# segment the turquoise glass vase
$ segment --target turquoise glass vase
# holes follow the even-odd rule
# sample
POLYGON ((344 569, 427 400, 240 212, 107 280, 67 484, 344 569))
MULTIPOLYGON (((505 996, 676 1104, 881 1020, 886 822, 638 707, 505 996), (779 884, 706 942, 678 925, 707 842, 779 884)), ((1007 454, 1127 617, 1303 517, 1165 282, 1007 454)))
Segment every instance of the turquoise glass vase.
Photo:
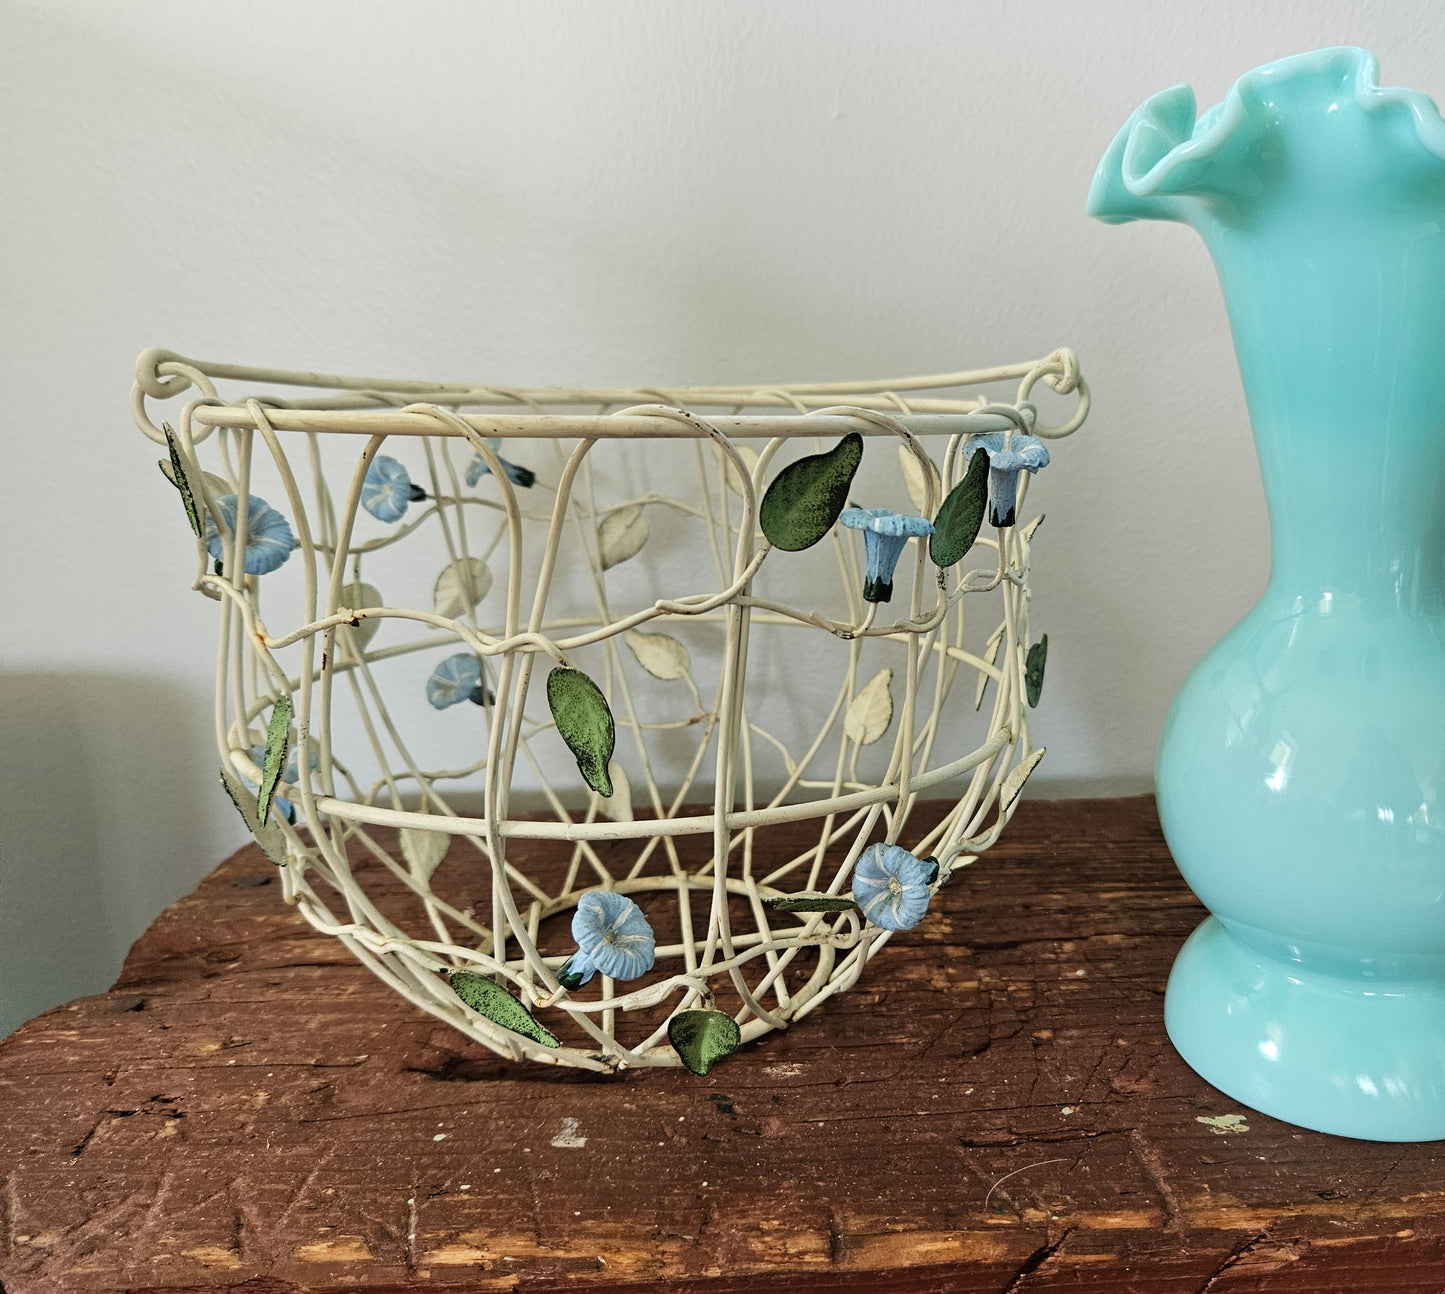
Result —
POLYGON ((1362 49, 1327 49, 1252 70, 1196 122, 1193 93, 1183 85, 1154 96, 1133 114, 1102 160, 1089 195, 1089 214, 1112 223, 1144 218, 1184 221, 1204 238, 1222 285, 1261 468, 1272 532, 1272 572, 1262 599, 1198 664, 1173 704, 1162 731, 1155 775, 1161 823, 1180 871, 1211 914, 1180 950, 1166 990, 1166 1028, 1183 1059, 1213 1084, 1244 1104, 1305 1127, 1362 1138, 1405 1141, 1445 1138, 1445 428, 1445 124, 1427 96, 1378 86, 1376 60, 1362 49))

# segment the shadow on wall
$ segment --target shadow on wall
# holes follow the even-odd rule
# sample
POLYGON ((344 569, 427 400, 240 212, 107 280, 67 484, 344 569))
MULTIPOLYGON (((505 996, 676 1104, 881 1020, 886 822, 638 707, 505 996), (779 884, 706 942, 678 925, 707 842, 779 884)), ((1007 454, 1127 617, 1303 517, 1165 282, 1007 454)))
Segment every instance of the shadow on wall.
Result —
POLYGON ((200 786, 210 784, 214 758, 204 744, 206 716, 194 696, 156 679, 116 674, 0 673, 0 957, 0 1037, 53 1004, 105 989, 113 982, 130 945, 164 906, 194 886, 228 848, 200 786))

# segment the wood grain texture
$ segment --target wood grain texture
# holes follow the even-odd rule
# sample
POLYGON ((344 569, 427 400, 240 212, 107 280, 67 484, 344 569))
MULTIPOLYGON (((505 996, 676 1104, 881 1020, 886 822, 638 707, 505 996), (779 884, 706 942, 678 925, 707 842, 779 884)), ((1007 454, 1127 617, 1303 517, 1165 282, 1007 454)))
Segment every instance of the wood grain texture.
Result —
POLYGON ((1170 1049, 1162 1029, 1162 990, 1173 953, 1202 912, 1169 863, 1150 800, 1026 803, 997 847, 943 891, 923 925, 891 941, 856 988, 789 1031, 745 1048, 706 1077, 652 1070, 607 1077, 504 1062, 412 1008, 281 903, 273 868, 254 847, 241 851, 161 916, 134 948, 113 991, 49 1011, 0 1044, 0 1286, 11 1294, 107 1291, 567 1290, 804 1293, 811 1291, 1205 1294, 1445 1291, 1445 1164, 1436 1148, 1354 1142, 1303 1132, 1242 1109, 1194 1076, 1170 1049))

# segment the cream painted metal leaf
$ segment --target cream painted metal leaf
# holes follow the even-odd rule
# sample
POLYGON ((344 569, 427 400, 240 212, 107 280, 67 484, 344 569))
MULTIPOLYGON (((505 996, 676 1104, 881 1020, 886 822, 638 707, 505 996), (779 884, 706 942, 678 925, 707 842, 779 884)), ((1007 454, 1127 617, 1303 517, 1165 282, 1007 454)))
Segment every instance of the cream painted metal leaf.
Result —
POLYGON ((1019 796, 1026 782, 1047 751, 1045 747, 1038 747, 1009 772, 1000 789, 999 798, 1001 812, 1008 813, 1019 796))
MULTIPOLYGON (((340 591, 340 606, 354 610, 386 606, 385 600, 379 590, 369 583, 353 582, 343 586, 340 591)), ((354 656, 359 654, 374 636, 381 626, 381 618, 362 619, 356 626, 338 626, 338 637, 343 641, 354 656)))
POLYGON ((453 836, 446 832, 408 828, 400 828, 399 833, 400 850, 412 873, 420 879, 429 882, 449 851, 453 836))
POLYGON ((434 613, 454 619, 462 617, 485 598, 492 585, 492 575, 485 562, 479 557, 458 558, 443 569, 434 586, 434 613))
MULTIPOLYGON (((727 485, 732 492, 740 496, 745 496, 745 489, 738 470, 730 456, 724 456, 724 462, 727 485)), ((758 453, 746 445, 734 445, 735 451, 742 460, 750 476, 759 461, 758 453)))
MULTIPOLYGON (((901 471, 909 497, 918 513, 926 517, 930 512, 928 494, 928 478, 922 465, 906 444, 900 443, 897 450, 901 471)), ((941 482, 930 458, 927 475, 932 477, 934 499, 938 498, 941 482)))
POLYGON ((624 562, 637 554, 648 540, 649 532, 642 505, 634 504, 608 514, 598 526, 597 538, 601 568, 605 570, 624 562))
POLYGON ((844 718, 844 732, 846 737, 862 746, 872 744, 882 737, 890 725, 893 713, 891 692, 892 668, 884 668, 877 673, 849 703, 844 718))
POLYGON ((608 771, 612 786, 612 796, 597 796, 600 811, 603 816, 614 822, 631 822, 635 820, 630 783, 624 768, 617 761, 613 760, 608 763, 608 771))
MULTIPOLYGON (((203 471, 199 473, 211 490, 213 497, 218 498, 226 494, 233 494, 237 492, 235 486, 215 473, 203 471)), ((162 473, 171 484, 179 489, 175 469, 172 463, 166 460, 159 460, 158 465, 162 473)), ((195 501, 199 507, 201 499, 197 494, 195 501)))
MULTIPOLYGON (((996 664, 999 649, 1006 627, 1006 622, 1001 622, 986 643, 983 659, 990 665, 996 664)), ((976 712, 980 708, 990 676, 980 669, 976 686, 975 707, 976 712)))
POLYGON ((625 641, 640 665, 653 677, 666 681, 674 680, 687 675, 690 667, 689 653, 682 643, 667 634, 645 632, 634 630, 624 634, 625 641))
POLYGON ((220 771, 221 785, 239 812, 245 824, 266 856, 277 866, 284 866, 287 862, 285 837, 280 827, 273 821, 263 826, 259 823, 257 815, 257 800, 227 768, 223 767, 220 771))

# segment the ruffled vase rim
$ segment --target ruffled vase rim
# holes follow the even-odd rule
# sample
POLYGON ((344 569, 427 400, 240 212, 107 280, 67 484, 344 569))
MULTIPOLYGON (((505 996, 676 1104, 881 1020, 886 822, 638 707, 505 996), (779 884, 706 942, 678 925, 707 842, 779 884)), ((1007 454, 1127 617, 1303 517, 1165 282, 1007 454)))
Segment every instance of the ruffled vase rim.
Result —
POLYGON ((1090 216, 1113 224, 1141 218, 1178 218, 1161 200, 1200 194, 1209 186, 1198 183, 1201 165, 1231 145, 1246 143, 1277 127, 1282 104, 1331 88, 1347 89, 1357 110, 1371 117, 1403 110, 1413 123, 1415 141, 1445 169, 1445 121, 1433 99, 1418 90, 1379 86, 1379 60, 1364 48, 1343 45, 1286 57, 1253 69, 1236 80, 1222 101, 1197 117, 1194 90, 1184 83, 1152 95, 1130 116, 1101 161, 1090 188, 1086 210, 1090 216))

